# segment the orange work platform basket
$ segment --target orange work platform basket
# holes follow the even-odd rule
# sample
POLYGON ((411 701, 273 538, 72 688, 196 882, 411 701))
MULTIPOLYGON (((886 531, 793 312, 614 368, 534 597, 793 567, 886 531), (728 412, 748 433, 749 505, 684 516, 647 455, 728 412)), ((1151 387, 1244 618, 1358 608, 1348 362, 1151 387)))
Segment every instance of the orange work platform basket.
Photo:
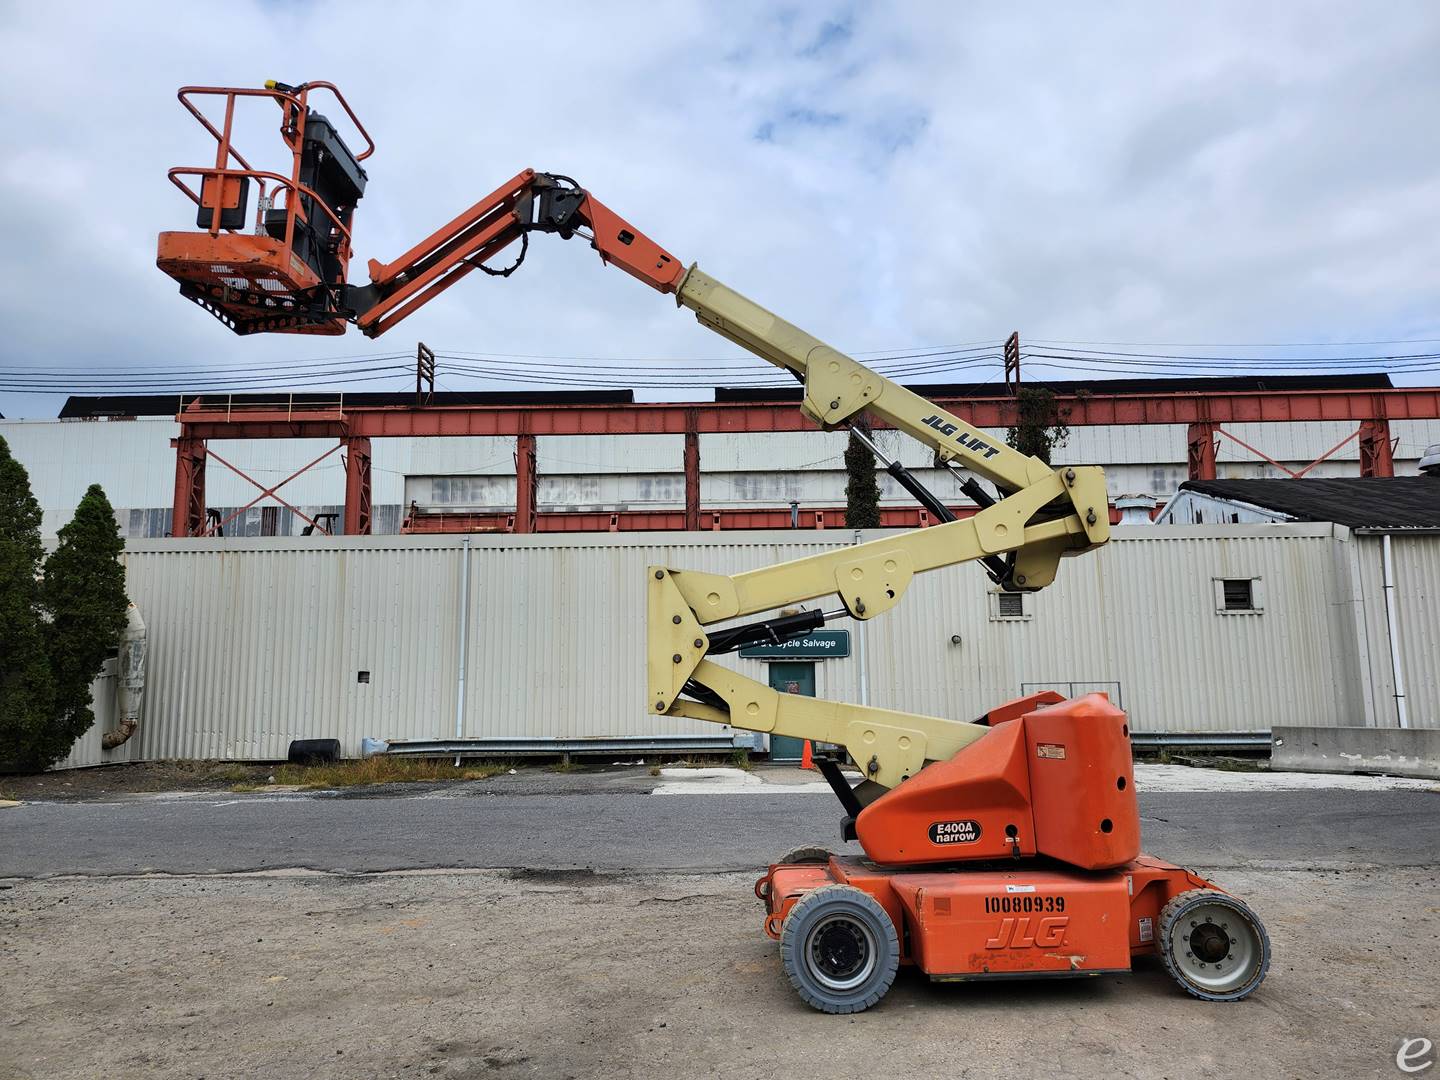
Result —
POLYGON ((341 335, 347 326, 344 294, 351 252, 351 220, 368 178, 360 163, 374 152, 374 144, 339 91, 327 81, 292 86, 271 81, 264 89, 188 87, 179 90, 179 101, 217 141, 215 160, 212 166, 172 168, 169 179, 196 204, 196 231, 160 233, 156 265, 180 284, 180 293, 205 308, 238 334, 263 332, 341 335), (230 143, 238 103, 245 98, 270 99, 281 109, 281 137, 292 159, 289 176, 254 168, 230 143), (329 119, 309 106, 314 91, 329 91, 367 145, 359 155, 352 152, 329 119), (196 104, 196 98, 222 98, 225 118, 218 129, 196 104), (252 218, 249 202, 253 185, 257 203, 252 218), (198 178, 198 191, 186 180, 198 178))

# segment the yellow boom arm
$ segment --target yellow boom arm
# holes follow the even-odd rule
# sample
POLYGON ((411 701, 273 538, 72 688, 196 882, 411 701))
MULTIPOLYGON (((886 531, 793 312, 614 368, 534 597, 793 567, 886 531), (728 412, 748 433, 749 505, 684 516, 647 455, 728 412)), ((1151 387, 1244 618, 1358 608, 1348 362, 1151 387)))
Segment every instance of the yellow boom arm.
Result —
POLYGON ((946 759, 987 730, 970 723, 782 694, 707 659, 712 638, 704 628, 723 621, 833 595, 852 618, 867 619, 895 607, 915 574, 953 564, 1014 554, 1004 588, 1035 590, 1053 581, 1060 558, 1094 548, 1108 539, 1109 521, 1104 475, 1099 467, 1073 467, 1057 472, 1038 459, 1020 453, 793 326, 692 266, 676 290, 678 303, 693 310, 701 324, 804 380, 803 410, 828 431, 867 412, 931 447, 942 462, 959 464, 995 484, 1002 497, 974 516, 732 576, 651 566, 648 576, 648 682, 653 712, 702 719, 743 729, 843 745, 871 781, 889 789, 915 773, 928 761, 946 759))

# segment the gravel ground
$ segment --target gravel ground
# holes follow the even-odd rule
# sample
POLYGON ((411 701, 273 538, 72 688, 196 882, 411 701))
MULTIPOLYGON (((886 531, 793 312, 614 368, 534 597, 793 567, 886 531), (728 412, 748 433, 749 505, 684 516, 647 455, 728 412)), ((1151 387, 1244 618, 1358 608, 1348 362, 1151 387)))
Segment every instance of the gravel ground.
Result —
POLYGON ((1440 965, 1440 883, 1434 870, 1356 868, 1325 872, 1230 870, 1216 876, 1251 902, 1266 920, 1276 953, 1269 980, 1251 1000, 1226 1007, 1184 997, 1153 961, 1129 977, 1028 984, 934 985, 905 972, 879 1007, 854 1018, 810 1012, 791 992, 750 892, 753 875, 530 873, 505 871, 14 879, 0 883, 0 1078, 330 1078, 381 1077, 721 1077, 1256 1076, 1391 1076, 1401 1038, 1440 1035, 1434 980, 1440 965))

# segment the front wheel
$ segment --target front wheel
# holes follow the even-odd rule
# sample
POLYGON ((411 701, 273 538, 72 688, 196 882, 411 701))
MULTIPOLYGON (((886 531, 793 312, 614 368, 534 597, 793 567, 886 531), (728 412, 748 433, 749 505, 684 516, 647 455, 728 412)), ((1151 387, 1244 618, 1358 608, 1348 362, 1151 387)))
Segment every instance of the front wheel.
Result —
POLYGON ((792 984, 804 1002, 821 1011, 835 1014, 860 1012, 876 1004, 892 986, 899 964, 899 945, 896 930, 884 908, 870 894, 852 886, 836 884, 816 889, 801 898, 785 918, 780 940, 782 961, 792 984))
POLYGON ((1270 941, 1261 921, 1242 901, 1216 890, 1198 889, 1181 893, 1164 906, 1160 919, 1158 949, 1167 972, 1191 995, 1206 1001, 1225 1002, 1239 1001, 1251 994, 1264 980, 1270 960, 1270 941))

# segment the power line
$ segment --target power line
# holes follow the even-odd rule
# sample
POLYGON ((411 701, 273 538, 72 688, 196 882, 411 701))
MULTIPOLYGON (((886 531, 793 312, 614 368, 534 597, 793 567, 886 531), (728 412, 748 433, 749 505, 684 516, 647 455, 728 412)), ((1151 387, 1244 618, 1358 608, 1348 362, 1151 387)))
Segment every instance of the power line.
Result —
MULTIPOLYGON (((569 360, 602 363, 686 362, 720 364, 725 365, 733 361, 744 362, 753 358, 744 353, 723 357, 686 357, 673 355, 644 357, 529 354, 451 350, 449 355, 491 358, 542 360, 569 360)), ((984 349, 993 350, 1000 347, 1001 341, 989 340, 946 345, 908 346, 876 350, 851 352, 851 356, 866 356, 883 359, 925 355, 931 353, 965 352, 984 349)))
MULTIPOLYGON (((1201 354, 1139 351, 1146 346, 1186 349, 1332 349, 1440 342, 1424 338, 1344 342, 1183 343, 1065 342, 1060 339, 1027 339, 1027 344, 1068 347, 1026 350, 1025 359, 1033 368, 1086 374, 1214 377, 1225 374, 1275 375, 1378 367, 1397 374, 1440 371, 1440 352, 1391 352, 1259 357, 1219 353, 1201 354), (1126 348, 1089 348, 1085 345, 1112 345, 1126 348)), ((12 393, 173 393, 230 392, 266 388, 333 387, 398 379, 412 373, 408 353, 361 353, 234 367, 145 368, 136 370, 90 367, 63 370, 15 365, 0 368, 0 391, 12 393)), ((725 383, 761 387, 791 386, 786 372, 767 369, 748 358, 608 357, 459 351, 437 353, 448 376, 485 383, 563 387, 697 389, 725 383)), ((859 353, 882 375, 899 380, 970 373, 1000 359, 995 340, 859 353)))
MULTIPOLYGON (((13 384, 0 382, 0 392, 20 394, 120 394, 142 392, 148 396, 162 396, 170 394, 197 394, 223 392, 261 392, 268 388, 276 388, 272 380, 261 385, 224 383, 148 384, 86 384, 79 386, 62 386, 22 383, 13 384)), ((368 383, 410 377, 411 372, 403 371, 388 374, 359 376, 349 375, 298 384, 289 384, 289 392, 302 392, 309 387, 343 387, 356 383, 368 383)))
MULTIPOLYGON (((152 370, 137 370, 112 367, 83 367, 56 369, 53 365, 37 366, 0 367, 0 376, 18 376, 38 378, 73 379, 78 377, 97 376, 120 378, 185 375, 220 375, 308 370, 320 367, 331 367, 346 360, 384 361, 404 360, 412 356, 408 353, 388 353, 324 359, 316 358, 261 365, 225 366, 198 368, 168 368, 152 370)), ((336 370, 355 370, 345 367, 336 370)))
MULTIPOLYGON (((1365 354, 1365 356, 1291 356, 1269 357, 1219 356, 1192 356, 1176 353, 1129 353, 1113 350, 1102 351, 1095 348, 1071 348, 1067 353, 1059 354, 1069 360, 1079 360, 1086 356, 1103 357, 1137 357, 1148 360, 1177 360, 1183 362, 1175 366, 1201 363, 1208 360, 1226 360, 1241 363, 1292 364, 1307 363, 1402 363, 1406 360, 1434 360, 1440 353, 1365 354)), ((1035 353, 1035 356, 1057 356, 1053 353, 1035 353)))
POLYGON ((1199 343, 1153 342, 1084 341, 1061 339, 1043 339, 1027 337, 1026 341, 1041 344, 1068 346, 1099 345, 1117 346, 1125 348, 1144 347, 1189 348, 1276 348, 1343 347, 1406 344, 1427 344, 1440 342, 1440 338, 1417 338, 1335 342, 1273 342, 1251 343, 1217 342, 1199 343))

